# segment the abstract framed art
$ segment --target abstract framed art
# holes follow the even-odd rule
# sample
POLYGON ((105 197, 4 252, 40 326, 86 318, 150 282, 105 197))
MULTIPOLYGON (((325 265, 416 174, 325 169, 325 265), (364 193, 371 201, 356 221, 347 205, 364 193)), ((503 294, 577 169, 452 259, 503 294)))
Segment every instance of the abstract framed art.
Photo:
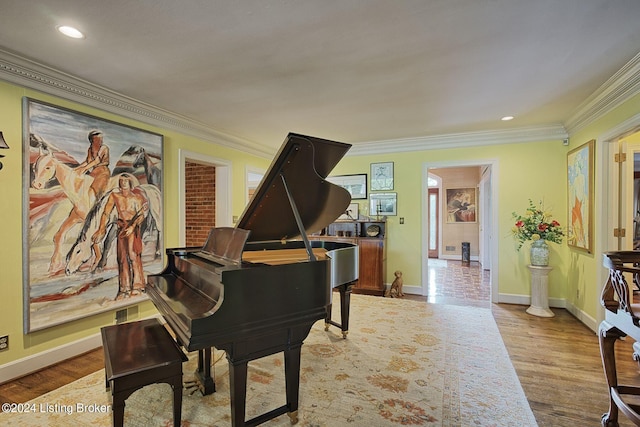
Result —
POLYGON ((570 151, 567 155, 568 193, 567 243, 570 247, 590 253, 592 252, 593 236, 593 202, 594 180, 594 158, 595 140, 591 140, 586 143, 570 151))
POLYGON ((28 333, 139 302, 145 298, 146 274, 159 273, 163 267, 163 211, 162 178, 163 136, 157 134, 24 97, 23 104, 23 146, 24 154, 23 187, 24 331, 28 333))

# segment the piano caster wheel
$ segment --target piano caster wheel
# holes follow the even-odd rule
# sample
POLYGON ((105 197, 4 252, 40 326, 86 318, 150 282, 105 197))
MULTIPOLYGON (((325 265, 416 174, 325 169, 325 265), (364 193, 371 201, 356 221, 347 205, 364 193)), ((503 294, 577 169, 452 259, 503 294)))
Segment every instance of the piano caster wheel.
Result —
POLYGON ((327 331, 329 330, 330 325, 329 323, 325 323, 325 327, 324 330, 327 331))
POLYGON ((289 412, 288 414, 291 424, 293 425, 297 423, 298 423, 298 411, 296 410, 297 411, 289 412))
POLYGON ((346 339, 347 337, 348 331, 343 331, 342 333, 343 339, 346 339))

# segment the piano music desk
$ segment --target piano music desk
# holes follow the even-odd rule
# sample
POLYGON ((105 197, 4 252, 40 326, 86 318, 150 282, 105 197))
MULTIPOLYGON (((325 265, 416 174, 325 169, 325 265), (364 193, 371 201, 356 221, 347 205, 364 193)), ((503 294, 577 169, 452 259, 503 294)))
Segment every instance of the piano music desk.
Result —
POLYGON ((101 329, 102 339, 105 358, 106 387, 111 389, 112 397, 113 423, 114 427, 123 426, 125 401, 132 393, 145 386, 155 383, 168 383, 172 387, 174 395, 173 404, 174 426, 179 426, 181 421, 182 389, 182 364, 187 358, 162 324, 156 318, 145 320, 108 326, 101 329))

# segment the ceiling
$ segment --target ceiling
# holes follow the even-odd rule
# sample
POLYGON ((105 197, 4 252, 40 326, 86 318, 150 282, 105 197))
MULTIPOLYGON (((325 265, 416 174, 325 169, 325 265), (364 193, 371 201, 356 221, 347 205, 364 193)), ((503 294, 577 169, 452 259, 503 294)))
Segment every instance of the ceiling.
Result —
POLYGON ((0 49, 76 78, 216 132, 275 150, 289 131, 358 144, 472 132, 564 125, 585 101, 623 67, 635 58, 640 50, 640 0, 346 0, 342 1, 284 0, 110 0, 106 2, 79 0, 4 0, 0 14, 0 49), (87 35, 83 40, 68 39, 55 31, 56 25, 73 25, 87 35), (499 120, 506 115, 516 116, 509 123, 499 120))

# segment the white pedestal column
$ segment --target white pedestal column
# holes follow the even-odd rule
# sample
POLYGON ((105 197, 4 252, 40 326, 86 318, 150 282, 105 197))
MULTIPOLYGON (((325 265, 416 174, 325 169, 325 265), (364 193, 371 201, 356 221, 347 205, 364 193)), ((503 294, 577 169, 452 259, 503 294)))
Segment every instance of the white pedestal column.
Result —
POLYGON ((549 309, 548 300, 548 274, 554 268, 548 267, 528 265, 531 273, 531 306, 525 311, 530 314, 541 317, 554 317, 554 313, 549 309))

